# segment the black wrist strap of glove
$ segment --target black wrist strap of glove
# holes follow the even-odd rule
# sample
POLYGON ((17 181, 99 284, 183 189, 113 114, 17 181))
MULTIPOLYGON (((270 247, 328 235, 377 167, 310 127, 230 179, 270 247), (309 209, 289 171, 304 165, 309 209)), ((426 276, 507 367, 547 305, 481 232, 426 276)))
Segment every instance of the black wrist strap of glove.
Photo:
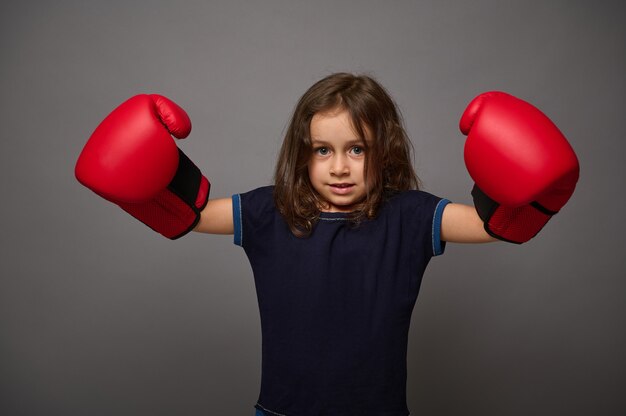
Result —
POLYGON ((547 222, 556 212, 549 210, 537 202, 533 202, 525 206, 519 207, 508 207, 504 206, 492 199, 486 194, 475 184, 471 192, 476 210, 479 216, 484 223, 484 229, 491 236, 500 240, 512 243, 519 244, 527 241, 538 233, 547 222))

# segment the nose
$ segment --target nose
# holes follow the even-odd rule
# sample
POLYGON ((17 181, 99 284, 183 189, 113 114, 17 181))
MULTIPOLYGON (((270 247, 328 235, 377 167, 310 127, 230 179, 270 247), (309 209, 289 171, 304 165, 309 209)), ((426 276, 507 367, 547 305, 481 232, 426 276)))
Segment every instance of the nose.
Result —
POLYGON ((333 159, 330 170, 330 174, 334 176, 344 176, 349 174, 350 170, 348 161, 346 155, 336 154, 333 159))

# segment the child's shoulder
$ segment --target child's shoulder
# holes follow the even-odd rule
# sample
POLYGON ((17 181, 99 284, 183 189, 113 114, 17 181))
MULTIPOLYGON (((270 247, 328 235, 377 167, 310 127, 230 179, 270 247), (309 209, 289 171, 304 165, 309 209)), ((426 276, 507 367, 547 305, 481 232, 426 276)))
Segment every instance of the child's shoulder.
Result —
POLYGON ((262 186, 244 193, 237 194, 234 196, 235 204, 240 206, 241 209, 248 211, 263 212, 270 211, 275 209, 273 194, 274 186, 268 185, 270 186, 262 186))
POLYGON ((387 198, 387 202, 393 205, 404 205, 411 206, 417 204, 428 204, 436 203, 442 199, 435 195, 426 191, 420 190, 409 190, 398 192, 393 194, 387 198))
POLYGON ((429 192, 421 190, 408 190, 406 191, 398 192, 387 198, 380 211, 382 215, 387 215, 396 216, 404 218, 431 218, 437 210, 439 206, 447 200, 437 196, 429 192))

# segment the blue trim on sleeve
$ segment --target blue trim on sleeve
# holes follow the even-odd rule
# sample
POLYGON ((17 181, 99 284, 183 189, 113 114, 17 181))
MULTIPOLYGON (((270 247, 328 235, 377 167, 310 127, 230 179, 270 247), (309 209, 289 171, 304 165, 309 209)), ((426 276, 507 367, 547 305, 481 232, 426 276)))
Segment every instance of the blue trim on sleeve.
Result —
POLYGON ((432 226, 432 240, 433 256, 437 256, 443 254, 445 247, 445 241, 441 241, 441 228, 442 218, 443 212, 445 207, 450 201, 446 199, 441 199, 438 203, 435 209, 432 226))
POLYGON ((241 203, 241 198, 240 194, 236 194, 232 196, 233 217, 234 231, 234 244, 242 247, 243 241, 242 218, 241 203))

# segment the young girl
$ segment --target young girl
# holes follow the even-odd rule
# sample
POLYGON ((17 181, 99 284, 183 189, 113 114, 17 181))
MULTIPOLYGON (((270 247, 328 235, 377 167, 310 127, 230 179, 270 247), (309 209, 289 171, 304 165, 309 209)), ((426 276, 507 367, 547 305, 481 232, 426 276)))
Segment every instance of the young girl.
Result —
POLYGON ((194 231, 221 234, 234 234, 234 242, 245 250, 253 269, 262 323, 262 376, 260 397, 256 405, 257 415, 313 416, 318 415, 370 415, 405 416, 409 414, 406 401, 406 363, 409 323, 424 271, 431 257, 443 254, 446 242, 480 243, 492 241, 474 207, 452 203, 418 189, 418 179, 411 164, 411 146, 395 104, 383 87, 370 77, 339 73, 327 77, 314 84, 299 100, 285 136, 276 167, 274 184, 225 199, 209 200, 194 231))
POLYGON ((558 128, 534 106, 502 92, 487 92, 473 99, 461 117, 460 128, 468 137, 465 148, 466 167, 476 182, 472 194, 476 208, 451 202, 418 190, 418 180, 411 163, 411 148, 396 107, 386 91, 370 77, 339 73, 320 80, 305 93, 297 105, 280 152, 274 184, 226 199, 208 200, 210 182, 171 139, 187 137, 192 127, 187 114, 171 100, 156 94, 140 94, 121 104, 95 129, 76 163, 75 174, 80 182, 168 238, 176 239, 193 230, 207 233, 234 234, 234 242, 244 248, 253 269, 262 324, 262 380, 256 415, 309 416, 406 416, 406 358, 409 323, 424 271, 431 257, 442 254, 447 242, 480 243, 498 239, 520 243, 530 240, 572 195, 580 171, 575 153, 558 128))

